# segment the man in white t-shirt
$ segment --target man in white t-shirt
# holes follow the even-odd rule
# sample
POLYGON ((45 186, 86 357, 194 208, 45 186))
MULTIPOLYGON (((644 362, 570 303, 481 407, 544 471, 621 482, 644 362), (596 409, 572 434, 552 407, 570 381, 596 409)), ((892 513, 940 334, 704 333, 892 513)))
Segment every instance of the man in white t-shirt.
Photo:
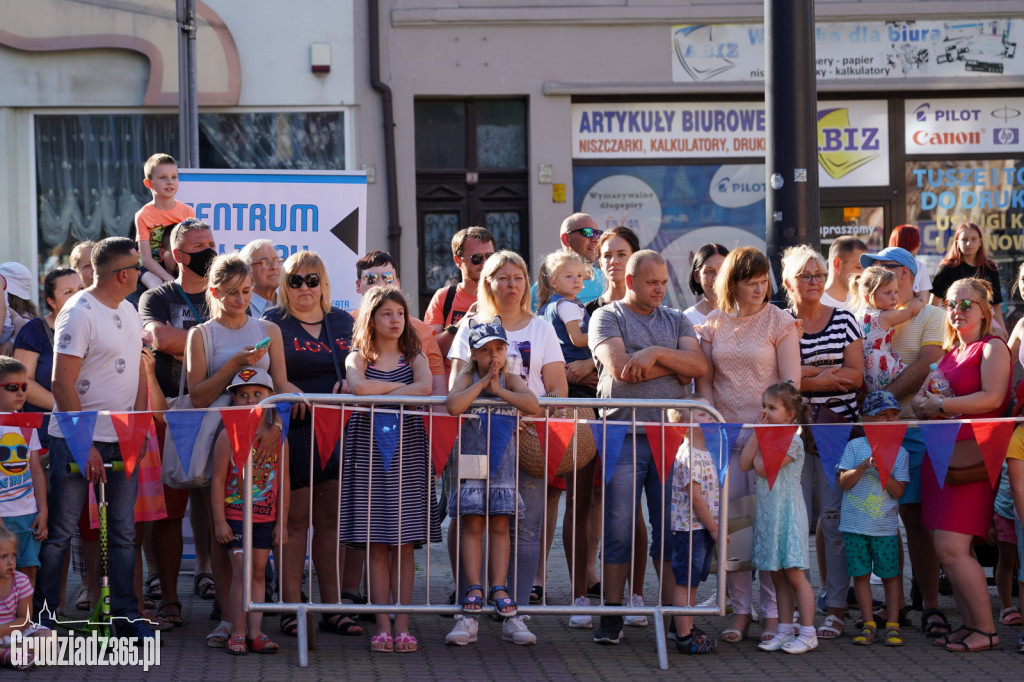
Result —
POLYGON ((821 304, 849 310, 852 302, 852 293, 850 289, 851 280, 863 271, 860 261, 861 254, 869 252, 866 244, 860 239, 850 236, 843 236, 834 240, 829 249, 829 272, 825 290, 821 297, 821 304))
MULTIPOLYGON (((147 410, 147 384, 141 361, 143 351, 141 319, 132 305, 124 299, 137 289, 141 261, 134 241, 121 237, 110 237, 97 243, 91 255, 96 277, 93 285, 70 298, 56 318, 52 388, 57 412, 125 412, 147 410)), ((84 473, 70 473, 66 467, 74 461, 67 434, 62 432, 58 418, 51 419, 49 428, 51 480, 49 534, 40 551, 41 566, 35 597, 36 612, 55 612, 60 605, 61 570, 90 485, 102 479, 106 484, 109 558, 112 614, 128 619, 117 624, 117 635, 152 637, 154 632, 141 622, 131 622, 139 617, 133 586, 135 569, 135 529, 134 514, 138 477, 103 469, 103 463, 123 461, 118 437, 109 414, 98 414, 91 437, 92 443, 84 473)), ((73 428, 87 428, 81 422, 73 428)))

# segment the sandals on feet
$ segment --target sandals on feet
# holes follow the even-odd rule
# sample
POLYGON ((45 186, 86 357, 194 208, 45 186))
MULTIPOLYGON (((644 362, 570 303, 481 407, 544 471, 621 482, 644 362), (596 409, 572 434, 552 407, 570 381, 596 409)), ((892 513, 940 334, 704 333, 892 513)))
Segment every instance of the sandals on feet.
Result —
POLYGON ((279 645, 273 642, 266 634, 262 633, 253 639, 246 639, 246 643, 252 652, 258 654, 274 654, 278 653, 279 645))
POLYGON ((999 636, 997 632, 987 633, 980 630, 971 628, 966 636, 960 640, 947 643, 946 650, 952 652, 972 652, 1002 649, 1002 644, 995 639, 999 636), (967 640, 972 634, 976 634, 988 639, 987 644, 973 647, 968 644, 967 640))
POLYGON ((934 646, 945 647, 951 643, 958 642, 966 637, 970 632, 970 628, 962 625, 956 629, 935 639, 933 642, 934 646), (959 633, 968 633, 962 635, 959 633))
POLYGON ((216 598, 216 590, 214 580, 212 574, 208 573, 199 573, 194 576, 194 594, 206 600, 210 600, 216 598))
POLYGON ((922 615, 922 630, 926 637, 933 638, 940 638, 952 634, 952 628, 944 613, 939 609, 926 609, 922 615), (935 616, 939 620, 929 620, 935 616))
POLYGON ((472 615, 478 614, 482 609, 484 603, 483 590, 482 585, 471 585, 467 590, 461 602, 461 608, 464 613, 472 615), (476 591, 480 592, 479 596, 469 594, 476 591))
POLYGON ((293 614, 288 615, 282 615, 280 621, 280 627, 283 634, 292 637, 296 637, 298 628, 298 618, 293 614))
POLYGON ((508 595, 508 587, 504 585, 496 585, 491 587, 488 594, 488 602, 494 605, 497 614, 503 618, 510 618, 516 616, 518 613, 517 603, 509 596, 502 598, 494 598, 495 592, 504 592, 508 595), (505 609, 511 609, 510 611, 505 609))
POLYGON ((84 586, 80 590, 75 606, 77 610, 84 611, 91 611, 91 602, 88 587, 84 586))
POLYGON ((843 633, 845 626, 845 621, 841 618, 833 614, 829 614, 825 619, 821 626, 817 628, 816 634, 819 639, 828 640, 834 639, 840 637, 843 633))
POLYGON ((206 637, 206 645, 210 648, 224 648, 231 637, 231 633, 232 623, 225 621, 221 621, 217 627, 206 637))
POLYGON ((371 651, 376 652, 390 652, 394 651, 394 641, 390 633, 384 632, 378 632, 371 640, 371 651))
POLYGON ((362 627, 356 623, 348 616, 341 614, 330 614, 321 619, 319 623, 319 628, 321 631, 330 632, 345 636, 357 636, 362 635, 363 631, 362 627))
POLYGON ((168 601, 161 604, 156 614, 158 618, 165 622, 169 623, 174 627, 178 628, 183 627, 184 624, 182 616, 181 605, 179 601, 168 601))
POLYGON ((1014 606, 1010 606, 1001 610, 999 615, 999 619, 1002 624, 1010 626, 1021 626, 1024 620, 1018 608, 1014 606))
POLYGON ((418 642, 410 633, 401 633, 394 637, 394 651, 398 653, 411 653, 418 650, 418 642))
MULTIPOLYGON (((159 576, 156 574, 150 574, 146 581, 144 589, 144 596, 157 600, 162 599, 162 588, 159 576)), ((82 592, 87 595, 88 593, 84 587, 82 592)))
POLYGON ((530 604, 537 604, 542 602, 544 589, 542 585, 534 585, 532 588, 529 599, 530 604))
POLYGON ((741 641, 747 637, 752 619, 747 621, 746 624, 741 628, 731 627, 722 631, 721 636, 724 641, 730 643, 736 643, 741 641))
POLYGON ((235 655, 245 655, 249 653, 245 637, 240 635, 231 637, 230 638, 225 645, 225 649, 228 654, 235 655))

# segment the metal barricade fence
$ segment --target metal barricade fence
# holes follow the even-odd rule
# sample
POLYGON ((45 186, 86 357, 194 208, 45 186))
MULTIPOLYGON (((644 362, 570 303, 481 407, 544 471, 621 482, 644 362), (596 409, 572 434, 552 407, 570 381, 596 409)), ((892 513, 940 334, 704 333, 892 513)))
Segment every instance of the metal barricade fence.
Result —
MULTIPOLYGON (((649 479, 653 474, 661 480, 659 505, 648 496, 648 507, 660 512, 661 533, 652 540, 651 556, 658 567, 658 598, 643 606, 622 605, 608 606, 603 595, 599 603, 588 606, 574 604, 573 578, 577 571, 586 571, 586 567, 576 565, 575 552, 568 561, 569 597, 566 603, 551 604, 547 598, 552 593, 546 589, 540 604, 530 604, 528 599, 519 599, 519 614, 534 616, 646 616, 652 619, 659 666, 665 670, 668 666, 664 618, 679 615, 725 615, 727 551, 728 487, 728 469, 722 465, 728 461, 728 452, 721 452, 727 439, 719 439, 719 451, 711 453, 719 464, 720 478, 719 515, 721 520, 715 551, 717 562, 717 603, 713 606, 669 605, 662 597, 666 587, 676 587, 671 565, 671 529, 663 526, 671 520, 672 486, 672 466, 676 459, 676 449, 685 431, 690 435, 703 430, 693 423, 692 414, 705 414, 715 423, 723 423, 724 419, 712 406, 697 400, 581 399, 540 398, 540 405, 549 417, 533 418, 516 415, 510 438, 518 454, 521 447, 520 425, 524 422, 551 422, 551 408, 566 408, 571 413, 572 431, 568 444, 575 462, 578 447, 577 428, 591 427, 601 461, 599 470, 602 494, 611 486, 606 453, 620 435, 624 439, 617 463, 621 465, 623 458, 632 457, 630 480, 632 505, 629 511, 629 576, 634 575, 637 513, 642 514, 639 497, 641 484, 649 483, 648 491, 659 488, 649 479), (638 481, 638 465, 648 466, 652 463, 638 461, 637 444, 648 438, 652 433, 656 442, 650 449, 656 471, 645 471, 646 481, 638 481), (603 410, 615 408, 628 411, 630 418, 626 420, 603 418, 580 420, 578 410, 591 407, 598 415, 603 410), (670 424, 666 413, 672 408, 685 411, 681 424, 670 424), (661 419, 645 421, 637 418, 637 410, 654 410, 661 419)), ((454 615, 463 613, 456 598, 456 605, 446 604, 448 589, 444 589, 440 601, 431 597, 431 551, 447 554, 447 549, 432 548, 431 521, 435 477, 443 473, 434 469, 430 446, 444 442, 442 422, 446 423, 450 438, 451 420, 455 420, 460 434, 466 419, 480 419, 489 444, 499 428, 508 429, 508 422, 498 423, 501 407, 506 411, 512 409, 507 403, 496 399, 476 400, 469 411, 459 417, 448 416, 444 396, 356 396, 349 394, 280 394, 267 399, 260 405, 266 407, 280 403, 301 404, 314 411, 315 406, 341 408, 340 413, 312 417, 308 426, 312 434, 317 432, 315 420, 333 417, 339 421, 337 448, 340 452, 339 479, 359 463, 354 459, 346 463, 346 458, 360 458, 372 473, 374 462, 368 460, 374 451, 372 443, 369 452, 346 452, 345 443, 348 429, 368 429, 365 433, 374 441, 389 440, 394 449, 390 463, 399 467, 399 499, 388 501, 388 509, 394 509, 397 516, 397 538, 402 541, 403 507, 407 502, 402 499, 403 468, 417 463, 405 461, 404 449, 414 443, 406 444, 406 429, 420 430, 411 419, 422 419, 430 438, 424 438, 428 464, 425 475, 428 480, 420 483, 429 491, 423 507, 424 517, 419 526, 426 529, 426 539, 422 543, 426 553, 422 574, 415 577, 414 582, 426 585, 421 603, 376 603, 354 604, 341 601, 342 587, 341 543, 337 535, 333 538, 335 547, 333 572, 335 582, 332 592, 339 595, 337 602, 313 601, 313 570, 317 570, 319 580, 323 580, 324 567, 316 567, 311 559, 306 570, 308 601, 284 602, 282 589, 276 602, 254 600, 252 592, 253 521, 252 452, 247 457, 243 475, 244 518, 243 523, 243 602, 246 611, 273 611, 283 614, 294 614, 296 618, 300 668, 308 666, 308 650, 316 638, 309 626, 316 614, 415 614, 454 615), (355 423, 350 420, 360 414, 355 423)), ((537 517, 537 507, 520 509, 517 502, 517 512, 510 517, 510 569, 507 576, 509 596, 522 595, 531 589, 536 568, 528 558, 521 565, 522 549, 527 544, 521 540, 528 530, 523 523, 527 512, 535 525, 537 517)), ((544 563, 543 576, 548 573, 544 530, 548 525, 547 484, 551 479, 546 476, 538 480, 543 494, 539 495, 541 510, 539 527, 532 530, 539 534, 539 561, 544 563)), ((320 460, 316 439, 311 437, 309 459, 310 492, 308 506, 309 522, 303 546, 309 548, 310 534, 313 530, 314 470, 320 460)), ((365 536, 365 549, 369 551, 372 544, 386 544, 373 539, 373 476, 367 472, 365 536)), ((461 551, 461 533, 450 533, 456 545, 453 570, 455 595, 460 598, 465 592, 459 587, 462 574, 461 551)), ((575 545, 587 531, 577 523, 574 501, 566 499, 567 517, 571 511, 573 526, 569 539, 575 545)), ((552 432, 549 428, 537 428, 538 437, 543 443, 541 450, 545 454, 544 471, 549 472, 552 432)), ((403 551, 393 552, 399 582, 398 593, 410 588, 402 583, 403 563, 412 559, 403 551)), ((478 459, 468 477, 460 475, 451 494, 459 495, 459 481, 470 477, 486 480, 488 468, 478 471, 481 463, 478 459)), ((447 466, 460 466, 462 437, 455 440, 447 466)), ((368 597, 375 591, 370 569, 370 550, 363 559, 368 597)), ((538 481, 516 466, 516 490, 525 484, 537 485, 538 481)), ((605 499, 600 517, 601 557, 605 552, 604 542, 607 512, 605 499)), ((487 588, 489 569, 486 551, 482 551, 481 583, 487 588)), ((283 587, 286 580, 302 580, 288 574, 281 568, 277 583, 283 587)), ((344 486, 338 485, 336 505, 341 516, 344 486)), ((691 522, 695 519, 692 498, 684 515, 691 522)), ((599 581, 607 586, 606 567, 600 562, 599 581)), ((576 468, 565 476, 577 483, 571 488, 579 490, 576 468)), ((495 608, 486 604, 477 615, 494 614, 495 608)), ((278 557, 283 556, 283 546, 278 543, 273 550, 278 557)), ((489 481, 485 486, 485 501, 490 493, 489 481)), ((455 523, 460 519, 457 512, 448 523, 455 523)), ((278 515, 277 523, 287 523, 287 519, 278 515)), ((462 466, 473 465, 474 461, 467 459, 462 466)), ((642 556, 645 565, 648 559, 646 551, 642 556)), ((283 568, 285 561, 279 560, 276 564, 283 568)), ((456 513, 461 500, 456 497, 456 513)), ((638 591, 630 584, 630 593, 638 591)), ((643 456, 647 458, 647 449, 642 449, 643 456)), ((620 576, 623 570, 620 563, 618 570, 620 576)))

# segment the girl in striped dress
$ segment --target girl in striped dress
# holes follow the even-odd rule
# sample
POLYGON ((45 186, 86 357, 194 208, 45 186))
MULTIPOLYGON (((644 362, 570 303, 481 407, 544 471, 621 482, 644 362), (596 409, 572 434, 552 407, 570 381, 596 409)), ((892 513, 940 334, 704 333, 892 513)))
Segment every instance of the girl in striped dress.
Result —
MULTIPOLYGON (((347 423, 341 469, 340 541, 369 549, 368 591, 372 604, 411 603, 414 574, 413 548, 441 538, 422 415, 408 407, 400 423, 397 408, 378 405, 374 413, 356 411, 347 423)), ((399 288, 379 286, 364 294, 361 313, 354 329, 351 351, 346 360, 346 377, 351 391, 357 395, 430 395, 432 378, 426 357, 411 326, 406 324, 409 307, 399 288)), ((376 614, 378 631, 371 641, 372 652, 411 652, 417 649, 417 640, 409 634, 408 614, 396 614, 393 626, 388 613, 376 614)))

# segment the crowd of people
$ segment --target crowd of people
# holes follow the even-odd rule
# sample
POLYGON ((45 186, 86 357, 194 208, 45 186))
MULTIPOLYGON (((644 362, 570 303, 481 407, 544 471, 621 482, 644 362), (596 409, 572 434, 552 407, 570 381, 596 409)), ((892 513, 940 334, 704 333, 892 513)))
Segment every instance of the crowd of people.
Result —
MULTIPOLYGON (((861 611, 851 642, 903 646, 913 600, 903 593, 903 527, 925 635, 952 652, 1001 647, 984 574, 971 546, 993 533, 999 544, 1000 622, 1023 624, 1009 594, 1024 544, 1024 427, 1012 433, 999 486, 990 481, 971 420, 1014 415, 1010 378, 1024 328, 1005 329, 995 265, 986 257, 978 226, 959 225, 948 255, 930 283, 914 253, 920 241, 912 225, 893 230, 892 245, 873 255, 857 238, 837 238, 826 257, 806 245, 789 248, 781 260, 788 309, 773 305, 769 258, 755 248, 707 244, 694 254, 688 283, 698 302, 684 312, 661 305, 669 285, 668 263, 625 226, 603 231, 588 214, 573 214, 560 226, 561 249, 545 257, 535 279, 524 260, 479 226, 460 230, 451 241, 461 280, 436 292, 421 322, 412 316, 391 254, 373 250, 356 263, 361 308, 351 313, 332 306, 328 273, 321 255, 301 250, 283 261, 267 239, 219 256, 213 231, 178 200, 175 160, 156 154, 144 169, 154 200, 137 214, 137 240, 115 237, 75 246, 70 265, 44 275, 45 316, 32 309, 31 276, 14 262, 0 266, 4 281, 0 413, 48 412, 42 429, 0 425, 0 656, 14 629, 45 637, 66 602, 66 557, 84 577, 76 607, 89 609, 98 597, 97 537, 88 489, 105 481, 112 613, 125 618, 120 634, 142 636, 183 625, 178 585, 186 510, 196 548, 195 594, 211 599, 215 626, 205 643, 237 655, 278 651, 257 613, 245 613, 241 600, 242 470, 251 451, 253 472, 253 594, 300 602, 307 551, 315 569, 320 602, 340 606, 321 618, 319 629, 347 636, 364 635, 345 603, 409 604, 416 579, 415 548, 442 540, 441 517, 451 517, 447 539, 459 611, 445 643, 462 646, 478 640, 481 612, 493 604, 503 639, 523 646, 537 642, 519 605, 543 603, 559 498, 565 490, 564 546, 574 606, 644 606, 644 573, 650 562, 659 577, 661 604, 693 605, 721 538, 719 501, 755 512, 750 564, 727 575, 732 618, 719 638, 732 644, 745 640, 760 608, 760 649, 799 654, 846 633, 851 604, 861 611), (687 429, 668 477, 662 476, 646 429, 631 429, 619 458, 595 458, 559 478, 517 467, 529 430, 504 428, 523 417, 544 417, 539 398, 606 398, 599 418, 623 424, 708 421, 701 411, 611 406, 635 398, 699 401, 744 428, 735 441, 725 489, 702 428, 687 429), (223 426, 190 453, 207 467, 205 487, 174 487, 161 480, 160 456, 171 437, 167 409, 250 407, 275 393, 347 393, 357 396, 445 396, 448 414, 462 415, 459 439, 444 471, 434 471, 424 421, 416 408, 354 410, 334 451, 313 446, 318 435, 309 406, 263 412, 241 454, 223 426), (910 425, 894 458, 882 458, 857 426, 833 467, 818 455, 810 424, 962 419, 942 486, 920 428, 910 425), (137 452, 129 452, 110 413, 151 411, 158 417, 137 452), (952 585, 963 624, 955 630, 938 604, 940 568, 952 585), (84 458, 77 422, 68 413, 98 413, 84 458), (808 579, 808 544, 816 540, 822 591, 816 597, 808 579), (870 576, 884 584, 885 602, 872 602, 870 576), (812 534, 808 511, 816 489, 821 510, 812 534), (103 466, 119 460, 136 462, 131 474, 103 466), (474 402, 493 397, 506 406, 483 409, 474 402), (466 454, 484 461, 470 474, 466 454)), ((371 652, 416 652, 408 616, 384 610, 376 616, 371 652)), ((647 616, 577 613, 567 625, 592 630, 595 643, 618 644, 625 625, 646 625, 647 616)), ((681 653, 711 654, 719 640, 679 615, 669 629, 681 653)), ((294 637, 299 623, 285 613, 279 630, 294 637)))

